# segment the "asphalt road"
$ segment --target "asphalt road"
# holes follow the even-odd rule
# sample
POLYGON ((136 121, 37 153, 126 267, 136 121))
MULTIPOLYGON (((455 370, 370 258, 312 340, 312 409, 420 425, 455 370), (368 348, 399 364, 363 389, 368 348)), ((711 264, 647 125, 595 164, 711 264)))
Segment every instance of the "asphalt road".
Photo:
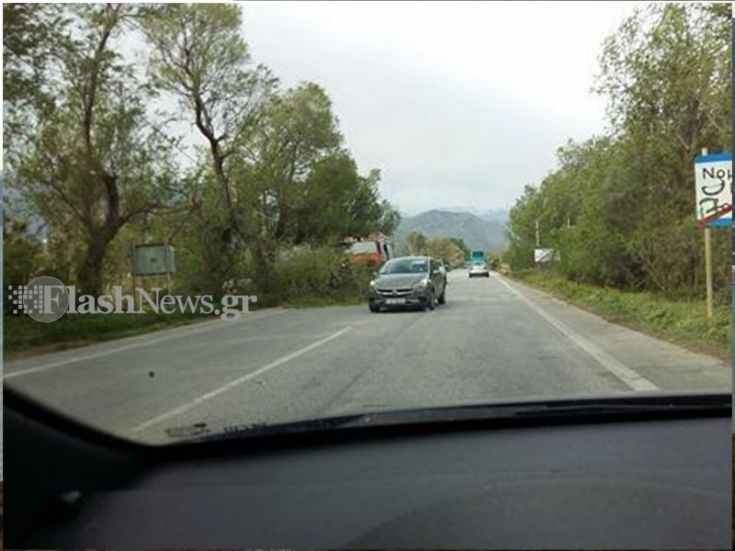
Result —
POLYGON ((272 309, 255 312, 237 321, 215 320, 137 337, 5 363, 4 382, 86 423, 131 438, 162 442, 190 434, 188 427, 204 422, 206 431, 218 431, 230 426, 255 423, 276 423, 348 413, 509 399, 676 390, 731 391, 731 367, 715 358, 697 354, 619 326, 495 274, 488 278, 469 279, 464 269, 449 273, 447 304, 429 312, 398 312, 370 314, 366 305, 292 310, 272 309))

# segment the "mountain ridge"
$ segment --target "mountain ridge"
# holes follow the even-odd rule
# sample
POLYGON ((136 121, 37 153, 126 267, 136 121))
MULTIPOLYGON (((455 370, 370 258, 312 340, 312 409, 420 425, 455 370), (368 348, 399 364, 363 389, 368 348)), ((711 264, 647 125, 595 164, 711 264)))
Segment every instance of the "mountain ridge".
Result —
POLYGON ((500 251, 506 247, 505 224, 508 212, 501 209, 495 209, 486 211, 481 215, 466 211, 439 209, 431 209, 412 216, 408 216, 403 219, 394 233, 393 237, 397 243, 403 241, 410 232, 417 231, 431 239, 451 237, 461 238, 472 249, 491 251, 500 251))

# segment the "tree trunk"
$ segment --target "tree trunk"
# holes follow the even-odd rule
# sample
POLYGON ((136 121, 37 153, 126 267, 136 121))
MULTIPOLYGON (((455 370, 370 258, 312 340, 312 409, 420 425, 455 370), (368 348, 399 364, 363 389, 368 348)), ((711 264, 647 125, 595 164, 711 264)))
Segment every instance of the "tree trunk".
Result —
POLYGON ((110 240, 107 236, 98 234, 90 236, 88 245, 84 260, 77 274, 77 282, 81 289, 81 293, 97 296, 102 295, 103 285, 103 267, 106 250, 110 240))
POLYGON ((265 295, 271 295, 276 291, 275 278, 275 253, 271 250, 262 242, 258 242, 253 248, 253 255, 256 262, 256 275, 259 292, 265 295))

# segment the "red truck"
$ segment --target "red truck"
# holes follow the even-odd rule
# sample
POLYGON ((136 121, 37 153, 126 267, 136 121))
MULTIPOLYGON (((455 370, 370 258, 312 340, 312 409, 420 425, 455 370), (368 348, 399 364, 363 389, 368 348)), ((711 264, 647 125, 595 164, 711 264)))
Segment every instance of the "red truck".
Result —
POLYGON ((363 238, 355 238, 349 237, 344 240, 344 244, 346 245, 351 256, 351 263, 354 265, 366 265, 378 266, 394 256, 392 245, 385 235, 379 232, 374 232, 363 238))

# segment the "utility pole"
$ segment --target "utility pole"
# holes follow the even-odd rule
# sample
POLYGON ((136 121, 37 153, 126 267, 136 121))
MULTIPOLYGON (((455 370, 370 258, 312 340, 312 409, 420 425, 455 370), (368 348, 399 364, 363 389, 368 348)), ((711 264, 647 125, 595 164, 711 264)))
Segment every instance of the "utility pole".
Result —
POLYGON ((537 217, 535 222, 536 242, 536 247, 539 248, 540 246, 540 239, 539 224, 539 220, 537 217))

